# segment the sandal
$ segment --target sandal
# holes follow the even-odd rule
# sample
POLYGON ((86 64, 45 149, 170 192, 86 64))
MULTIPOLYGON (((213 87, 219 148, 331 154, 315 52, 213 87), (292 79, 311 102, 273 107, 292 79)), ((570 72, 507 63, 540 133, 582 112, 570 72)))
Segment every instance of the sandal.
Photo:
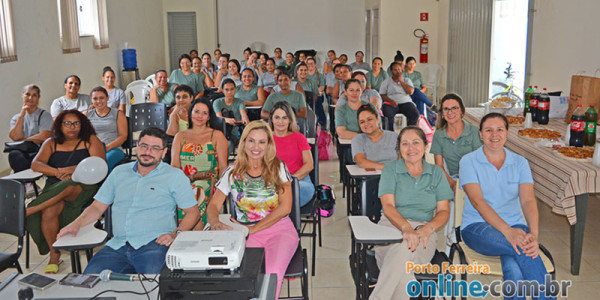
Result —
POLYGON ((60 261, 56 264, 49 264, 45 267, 44 272, 46 274, 57 274, 59 270, 59 266, 64 262, 62 260, 58 260, 60 261))

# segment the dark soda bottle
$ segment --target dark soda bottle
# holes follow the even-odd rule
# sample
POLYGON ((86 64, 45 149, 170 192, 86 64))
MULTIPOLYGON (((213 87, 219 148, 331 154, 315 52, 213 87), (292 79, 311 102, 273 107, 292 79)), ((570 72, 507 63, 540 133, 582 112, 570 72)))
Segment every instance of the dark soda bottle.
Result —
POLYGON ((586 110, 585 114, 585 118, 586 122, 585 126, 584 145, 587 146, 594 146, 596 142, 596 126, 598 119, 598 113, 595 108, 594 104, 590 104, 590 107, 586 110))
POLYGON ((583 109, 581 104, 579 104, 573 113, 571 118, 570 131, 570 136, 569 145, 576 147, 582 147, 584 144, 585 117, 583 109))
POLYGON ((528 114, 526 113, 531 113, 530 104, 530 99, 531 95, 534 91, 532 87, 533 86, 529 86, 524 95, 524 109, 523 116, 525 116, 528 114))
POLYGON ((549 120, 550 98, 547 92, 546 88, 544 88, 538 100, 537 107, 537 120, 539 124, 544 125, 548 124, 549 120))
POLYGON ((537 89, 539 88, 536 85, 534 88, 534 92, 531 94, 530 99, 530 108, 533 122, 537 122, 538 102, 540 95, 540 94, 537 89))

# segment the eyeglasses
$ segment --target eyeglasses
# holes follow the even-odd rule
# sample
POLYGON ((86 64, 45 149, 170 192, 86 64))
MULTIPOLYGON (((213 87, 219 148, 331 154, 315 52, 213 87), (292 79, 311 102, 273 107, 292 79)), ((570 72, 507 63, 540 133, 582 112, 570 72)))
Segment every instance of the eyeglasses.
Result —
POLYGON ((82 124, 81 123, 80 121, 73 121, 75 122, 69 121, 64 121, 62 124, 66 127, 78 127, 82 124))
POLYGON ((138 147, 142 150, 144 151, 148 151, 148 150, 153 153, 157 153, 163 150, 166 147, 162 147, 162 148, 156 145, 152 146, 149 145, 144 143, 138 143, 138 147))
POLYGON ((455 112, 459 110, 460 108, 459 106, 456 106, 452 107, 445 107, 444 106, 443 111, 447 113, 450 112, 455 112))

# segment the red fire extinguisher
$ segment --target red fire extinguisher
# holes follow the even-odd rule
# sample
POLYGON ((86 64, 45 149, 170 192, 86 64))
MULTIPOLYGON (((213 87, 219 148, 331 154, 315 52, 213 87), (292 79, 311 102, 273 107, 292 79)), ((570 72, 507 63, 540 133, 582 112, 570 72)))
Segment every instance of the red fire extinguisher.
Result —
POLYGON ((420 58, 420 63, 428 63, 429 42, 428 35, 421 29, 416 29, 413 33, 415 37, 419 38, 420 40, 419 48, 420 58))
POLYGON ((428 37, 429 36, 425 35, 420 39, 420 63, 428 63, 428 54, 429 42, 428 37))

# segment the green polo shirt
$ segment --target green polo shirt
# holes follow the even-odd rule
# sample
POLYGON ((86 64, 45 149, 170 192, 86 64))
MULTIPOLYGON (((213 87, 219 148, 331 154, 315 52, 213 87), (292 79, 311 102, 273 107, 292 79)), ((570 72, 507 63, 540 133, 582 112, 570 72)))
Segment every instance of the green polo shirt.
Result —
MULTIPOLYGON (((222 98, 216 99, 213 103, 213 108, 216 114, 217 113, 222 112, 223 108, 233 112, 234 118, 237 121, 242 121, 241 110, 245 109, 245 105, 243 101, 241 99, 235 98, 231 105, 227 105, 223 96, 222 98)), ((222 116, 226 117, 226 114, 222 116)))
POLYGON ((479 148, 482 144, 480 139, 478 127, 470 123, 463 120, 464 128, 462 133, 457 140, 454 140, 447 135, 446 128, 436 130, 433 137, 430 153, 436 155, 440 155, 444 158, 449 175, 452 176, 459 174, 459 162, 463 156, 479 148))
POLYGON ((289 95, 285 95, 280 92, 271 93, 266 100, 264 105, 262 109, 269 112, 275 103, 282 101, 288 102, 297 113, 301 108, 306 108, 306 102, 303 94, 299 92, 292 90, 289 95))
POLYGON ((416 221, 427 222, 433 219, 437 202, 452 199, 454 195, 441 168, 423 161, 423 172, 415 179, 407 170, 404 160, 401 159, 396 161, 386 164, 382 172, 380 179, 378 196, 381 197, 386 194, 390 194, 394 195, 395 203, 396 208, 404 218, 416 221))
POLYGON ((316 88, 323 87, 324 87, 326 83, 325 82, 325 76, 322 74, 318 72, 316 72, 312 75, 308 74, 307 77, 310 80, 318 87, 316 88))
MULTIPOLYGON (((354 110, 346 103, 336 108, 335 113, 335 127, 344 126, 348 131, 355 132, 360 132, 360 128, 358 122, 357 114, 358 110, 354 110)), ((378 111, 374 105, 368 102, 362 101, 361 100, 361 104, 369 104, 377 111, 378 111)))
POLYGON ((314 82, 307 78, 307 79, 303 84, 300 80, 296 80, 297 83, 301 85, 305 92, 306 91, 311 92, 315 95, 317 95, 319 94, 318 87, 314 82))
POLYGON ((238 98, 244 101, 254 101, 258 99, 258 86, 254 85, 248 90, 244 90, 242 85, 240 85, 236 87, 235 99, 236 98, 238 98))

